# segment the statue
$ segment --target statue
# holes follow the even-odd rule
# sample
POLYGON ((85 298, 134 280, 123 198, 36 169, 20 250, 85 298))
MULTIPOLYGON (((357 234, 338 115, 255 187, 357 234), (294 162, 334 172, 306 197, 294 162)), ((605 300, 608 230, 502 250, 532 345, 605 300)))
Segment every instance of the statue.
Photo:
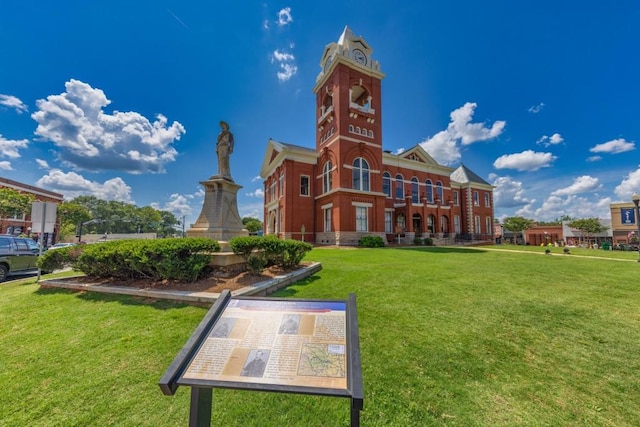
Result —
POLYGON ((218 175, 221 175, 232 180, 230 172, 230 156, 233 152, 234 144, 233 134, 229 130, 229 125, 224 121, 220 121, 221 132, 219 133, 217 141, 216 151, 218 159, 218 175))

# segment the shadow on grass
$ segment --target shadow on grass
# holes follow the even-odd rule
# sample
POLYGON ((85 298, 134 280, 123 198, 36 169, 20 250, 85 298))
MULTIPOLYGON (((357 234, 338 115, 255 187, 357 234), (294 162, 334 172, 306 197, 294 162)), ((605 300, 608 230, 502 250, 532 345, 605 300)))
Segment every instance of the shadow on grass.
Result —
POLYGON ((291 297, 295 296, 298 292, 297 288, 310 285, 317 281, 321 279, 321 275, 316 274, 309 277, 296 282, 280 290, 270 294, 270 296, 277 297, 291 297))
MULTIPOLYGON (((56 288, 45 288, 41 287, 33 293, 39 295, 45 295, 66 294, 70 295, 75 294, 78 299, 90 302, 97 302, 104 303, 117 302, 123 305, 143 305, 150 306, 157 309, 162 310, 191 307, 195 305, 199 307, 199 304, 190 304, 170 300, 156 299, 145 297, 141 297, 126 295, 111 294, 56 288)), ((203 305, 201 305, 207 308, 210 304, 203 305)))
POLYGON ((484 253, 488 252, 480 248, 468 247, 455 247, 419 246, 407 246, 403 247, 397 247, 392 249, 403 250, 409 250, 422 252, 446 254, 457 253, 471 254, 478 253, 484 253))

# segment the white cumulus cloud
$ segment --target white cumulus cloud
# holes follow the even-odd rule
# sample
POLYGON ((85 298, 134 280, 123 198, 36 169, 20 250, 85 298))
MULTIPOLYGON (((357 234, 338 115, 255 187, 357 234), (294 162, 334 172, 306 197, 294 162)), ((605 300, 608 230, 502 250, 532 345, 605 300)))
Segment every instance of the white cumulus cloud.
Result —
POLYGON ((535 152, 531 150, 527 150, 520 153, 508 154, 500 157, 494 161, 493 166, 497 169, 514 169, 520 171, 535 171, 542 168, 550 166, 553 161, 557 158, 550 153, 535 152))
POLYGON ((635 150, 635 143, 632 141, 627 141, 623 138, 618 138, 595 146, 589 149, 590 152, 597 153, 602 153, 617 154, 625 152, 635 150))
POLYGON ((495 187, 493 192, 494 196, 494 203, 496 207, 505 208, 511 208, 521 206, 529 205, 535 202, 535 199, 530 199, 526 197, 522 182, 514 180, 514 179, 508 176, 499 176, 495 174, 490 174, 489 178, 495 187))
POLYGON ((50 167, 47 161, 42 159, 35 159, 36 163, 37 163, 39 168, 42 169, 49 169, 50 167))
POLYGON ((254 192, 245 193, 246 196, 251 197, 262 198, 264 197, 264 193, 263 189, 259 188, 253 191, 254 192))
POLYGON ((591 192, 596 191, 602 188, 598 178, 593 177, 586 175, 574 179, 574 182, 570 186, 556 190, 551 193, 552 196, 558 196, 573 195, 587 192, 591 192))
POLYGON ((491 126, 487 126, 483 123, 471 123, 477 103, 467 102, 461 107, 450 113, 450 122, 446 130, 440 131, 432 137, 427 139, 419 144, 439 163, 449 165, 455 163, 461 158, 460 145, 468 145, 480 141, 484 141, 492 139, 498 136, 503 132, 506 122, 499 120, 494 122, 491 126))
POLYGON ((81 175, 75 172, 70 172, 66 173, 58 169, 52 169, 48 174, 40 178, 35 185, 63 194, 67 200, 84 195, 89 195, 97 197, 98 199, 118 201, 128 203, 134 203, 131 196, 131 187, 126 184, 119 176, 108 180, 103 183, 88 180, 81 175))
POLYGON ((631 171, 621 182, 619 185, 614 188, 614 192, 617 197, 622 201, 626 202, 631 200, 631 196, 635 193, 640 193, 640 167, 634 171, 631 171))
POLYGON ((13 170, 12 166, 11 168, 11 163, 8 161, 0 161, 0 170, 13 170))
POLYGON ((19 149, 26 148, 28 144, 28 140, 24 139, 20 140, 11 140, 4 138, 0 133, 0 157, 19 158, 20 156, 19 149))
POLYGON ((295 56, 292 54, 284 51, 276 50, 272 54, 272 62, 278 62, 280 70, 277 73, 277 77, 279 81, 283 82, 287 81, 297 74, 298 68, 295 62, 295 56))
POLYGON ((28 111, 27 107, 19 98, 10 95, 0 94, 0 105, 3 106, 14 109, 18 114, 28 111))
POLYGON ((166 164, 175 160, 177 153, 173 145, 185 132, 184 126, 175 120, 170 126, 167 119, 159 113, 153 122, 136 112, 123 112, 115 111, 111 115, 102 110, 111 103, 103 91, 78 80, 72 79, 65 83, 66 90, 63 94, 49 96, 36 102, 38 110, 31 115, 38 124, 35 133, 44 140, 52 142, 56 148, 58 157, 64 162, 80 169, 95 170, 120 170, 132 173, 155 172, 163 172, 166 164))
POLYGON ((277 24, 282 27, 289 24, 294 21, 293 20, 290 7, 285 7, 279 11, 278 14, 277 24))
POLYGON ((564 139, 559 133, 555 133, 551 136, 543 135, 536 143, 541 144, 547 147, 551 145, 556 145, 561 143, 565 140, 564 139))

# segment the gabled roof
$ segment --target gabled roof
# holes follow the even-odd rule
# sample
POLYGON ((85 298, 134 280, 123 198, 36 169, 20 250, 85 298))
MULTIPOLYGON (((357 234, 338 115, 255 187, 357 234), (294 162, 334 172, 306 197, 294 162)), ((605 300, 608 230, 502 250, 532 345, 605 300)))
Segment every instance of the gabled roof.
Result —
POLYGON ((473 183, 491 186, 491 185, 468 168, 462 164, 450 175, 451 179, 457 182, 462 184, 467 183, 473 183))
POLYGON ((266 151, 260 173, 261 178, 266 179, 284 160, 289 159, 308 164, 316 164, 319 154, 313 149, 292 144, 285 143, 269 139, 266 151))
POLYGON ((417 145, 408 150, 407 150, 397 155, 400 157, 416 161, 415 160, 416 157, 419 162, 431 164, 438 165, 437 161, 430 155, 418 144, 417 145))

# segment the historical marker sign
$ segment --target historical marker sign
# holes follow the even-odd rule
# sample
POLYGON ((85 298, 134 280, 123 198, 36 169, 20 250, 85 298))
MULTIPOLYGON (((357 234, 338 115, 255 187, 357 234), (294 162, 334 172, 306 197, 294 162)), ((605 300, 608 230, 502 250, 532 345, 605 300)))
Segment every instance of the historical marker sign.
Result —
MULTIPOLYGON (((307 300, 240 297, 232 299, 227 292, 215 304, 160 382, 164 394, 173 394, 179 385, 190 386, 198 396, 205 390, 215 388, 231 388, 338 396, 352 398, 352 425, 358 425, 363 402, 358 332, 354 295, 347 301, 307 300)), ((203 408, 193 408, 199 404, 210 405, 211 396, 206 392, 204 398, 192 398, 192 415, 201 413, 203 408)), ((192 425, 208 425, 210 409, 199 416, 200 422, 192 420, 192 425)))

